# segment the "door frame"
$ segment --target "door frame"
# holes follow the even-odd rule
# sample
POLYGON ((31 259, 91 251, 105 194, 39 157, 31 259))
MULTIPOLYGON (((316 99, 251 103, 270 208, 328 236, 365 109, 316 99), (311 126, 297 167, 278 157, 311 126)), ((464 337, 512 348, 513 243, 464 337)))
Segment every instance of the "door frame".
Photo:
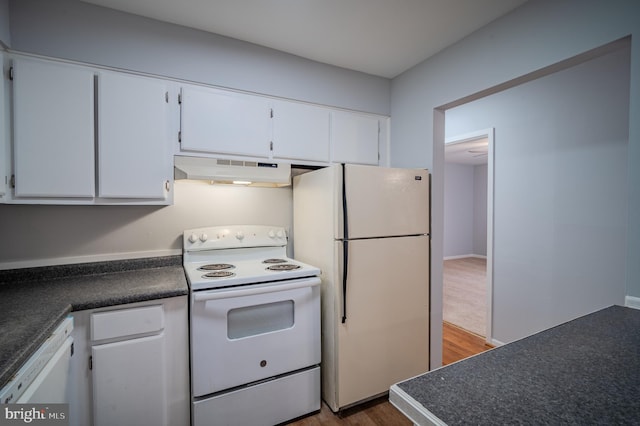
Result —
POLYGON ((486 283, 486 332, 485 341, 490 344, 494 345, 492 334, 493 276, 493 244, 494 222, 494 139, 495 129, 492 127, 450 137, 444 139, 445 145, 467 142, 487 137, 488 143, 487 174, 487 268, 486 274, 487 276, 486 283))

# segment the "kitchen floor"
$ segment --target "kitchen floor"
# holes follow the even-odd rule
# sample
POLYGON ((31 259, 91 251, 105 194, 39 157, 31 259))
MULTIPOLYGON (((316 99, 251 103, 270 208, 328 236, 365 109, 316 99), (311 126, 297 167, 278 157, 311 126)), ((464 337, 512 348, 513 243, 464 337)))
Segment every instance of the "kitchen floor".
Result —
POLYGON ((373 426, 404 425, 411 426, 413 423, 407 418, 388 401, 386 396, 347 410, 339 416, 333 413, 323 401, 320 413, 287 424, 290 426, 321 426, 352 425, 365 426, 369 425, 373 426))
MULTIPOLYGON (((319 426, 352 425, 364 426, 413 425, 410 421, 388 401, 387 396, 375 400, 347 410, 339 416, 332 413, 330 409, 323 403, 319 413, 318 413, 287 424, 290 426, 319 426)), ((446 365, 492 348, 484 343, 484 339, 448 323, 443 323, 443 364, 446 365)))

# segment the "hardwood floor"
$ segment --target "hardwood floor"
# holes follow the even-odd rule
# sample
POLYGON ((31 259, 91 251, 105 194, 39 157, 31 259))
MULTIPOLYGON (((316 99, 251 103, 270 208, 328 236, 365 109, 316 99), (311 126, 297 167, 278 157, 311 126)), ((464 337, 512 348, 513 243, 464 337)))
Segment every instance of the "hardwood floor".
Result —
POLYGON ((358 426, 386 426, 391 425, 395 426, 412 425, 414 424, 407 418, 389 402, 387 397, 383 397, 347 410, 339 414, 334 414, 323 401, 320 413, 306 417, 288 424, 298 426, 339 426, 343 425, 358 426))
MULTIPOLYGON (((338 415, 334 414, 323 402, 319 413, 288 423, 289 426, 338 426, 342 425, 359 426, 392 426, 413 425, 410 421, 388 401, 388 397, 383 397, 344 411, 338 415)), ((484 338, 445 322, 443 326, 443 364, 446 365, 469 356, 488 350, 492 347, 485 344, 484 338)))
POLYGON ((461 328, 447 322, 443 322, 443 365, 447 365, 454 362, 482 352, 492 348, 493 346, 486 344, 484 337, 471 333, 461 328))

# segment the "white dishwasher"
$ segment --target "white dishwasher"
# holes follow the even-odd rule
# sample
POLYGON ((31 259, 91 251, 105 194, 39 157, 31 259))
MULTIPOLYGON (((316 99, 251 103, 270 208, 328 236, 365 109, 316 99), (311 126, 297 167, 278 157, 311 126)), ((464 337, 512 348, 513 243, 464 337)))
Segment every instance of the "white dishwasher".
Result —
POLYGON ((24 364, 12 378, 0 391, 0 403, 68 403, 68 377, 71 357, 73 353, 72 342, 73 318, 67 316, 38 349, 24 364))

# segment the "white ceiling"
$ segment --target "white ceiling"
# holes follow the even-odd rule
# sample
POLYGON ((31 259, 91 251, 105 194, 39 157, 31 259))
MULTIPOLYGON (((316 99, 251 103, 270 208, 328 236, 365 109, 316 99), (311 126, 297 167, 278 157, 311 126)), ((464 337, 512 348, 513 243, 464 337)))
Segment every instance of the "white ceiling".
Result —
POLYGON ((466 165, 475 165, 486 164, 488 160, 488 138, 484 137, 482 138, 463 142, 445 143, 445 162, 466 165))
POLYGON ((317 61, 388 78, 394 77, 522 4, 527 0, 258 0, 81 0, 90 3, 218 34, 272 48, 317 61))

